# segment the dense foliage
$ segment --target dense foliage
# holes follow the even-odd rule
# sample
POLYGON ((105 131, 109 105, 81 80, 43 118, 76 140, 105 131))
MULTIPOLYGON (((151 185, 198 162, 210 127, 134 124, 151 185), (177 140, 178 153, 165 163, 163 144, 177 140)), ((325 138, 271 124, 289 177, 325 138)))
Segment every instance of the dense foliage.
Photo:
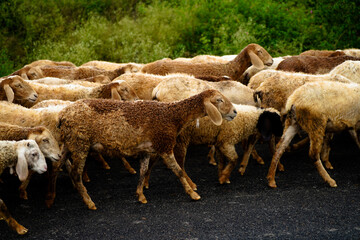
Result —
POLYGON ((78 65, 91 60, 103 60, 117 62, 149 62, 165 57, 175 58, 180 56, 189 57, 201 54, 212 54, 217 55, 236 54, 249 43, 255 42, 261 45, 274 56, 293 55, 309 49, 340 49, 360 47, 360 13, 360 0, 351 1, 341 0, 292 0, 288 1, 282 0, 172 0, 163 1, 141 0, 31 0, 3 0, 0 4, 0 76, 8 74, 28 63, 37 59, 66 60, 78 65))

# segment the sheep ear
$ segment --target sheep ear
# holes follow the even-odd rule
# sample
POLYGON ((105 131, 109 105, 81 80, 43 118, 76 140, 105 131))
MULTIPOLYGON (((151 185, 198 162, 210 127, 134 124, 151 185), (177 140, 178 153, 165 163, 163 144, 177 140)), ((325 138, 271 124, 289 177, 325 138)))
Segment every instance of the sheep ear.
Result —
POLYGON ((111 90, 111 99, 120 100, 122 100, 121 96, 119 94, 116 87, 112 87, 111 90))
POLYGON ((208 100, 207 99, 204 103, 205 109, 207 114, 210 118, 213 123, 218 126, 222 124, 222 116, 221 114, 215 106, 208 100))
POLYGON ((22 73, 21 76, 24 80, 29 80, 27 74, 26 73, 22 73))
POLYGON ((4 88, 7 98, 8 102, 11 102, 12 103, 14 99, 14 93, 12 89, 9 85, 10 84, 6 84, 5 83, 4 88))
POLYGON ((25 181, 28 175, 28 165, 25 157, 25 153, 26 152, 22 151, 18 154, 18 160, 16 166, 16 172, 18 176, 20 181, 25 181))
POLYGON ((264 68, 264 64, 262 60, 252 51, 249 51, 248 53, 250 57, 251 61, 251 62, 254 66, 255 67, 259 69, 263 69, 264 68))

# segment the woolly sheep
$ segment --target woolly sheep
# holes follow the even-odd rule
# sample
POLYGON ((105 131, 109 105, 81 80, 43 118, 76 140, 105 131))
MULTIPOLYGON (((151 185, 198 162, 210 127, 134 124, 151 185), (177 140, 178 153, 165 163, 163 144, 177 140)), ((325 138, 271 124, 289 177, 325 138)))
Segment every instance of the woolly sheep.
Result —
MULTIPOLYGON (((79 99, 92 98, 111 98, 119 100, 137 100, 138 98, 136 94, 128 84, 124 81, 111 82, 111 83, 94 87, 85 87, 80 85, 74 84, 53 85, 49 85, 37 83, 32 83, 30 80, 29 85, 38 93, 38 97, 37 102, 40 102, 44 100, 56 99, 61 100, 75 101, 79 99)), ((34 106, 29 104, 26 106, 34 106)))
MULTIPOLYGON (((24 181, 28 175, 28 168, 41 174, 47 170, 47 167, 45 159, 37 144, 34 140, 23 140, 19 141, 0 141, 0 176, 6 167, 10 167, 11 170, 14 167, 20 181, 24 181)), ((10 214, 4 202, 0 198, 0 220, 4 219, 12 230, 16 231, 20 235, 27 233, 28 230, 17 222, 10 214)))
POLYGON ((38 97, 37 93, 34 90, 25 80, 18 76, 9 76, 11 77, 6 77, 2 79, 0 79, 0 100, 7 100, 8 102, 12 102, 22 104, 24 104, 28 102, 32 103, 36 101, 38 97))
POLYGON ((331 70, 329 74, 331 75, 335 75, 337 74, 345 77, 354 82, 359 83, 360 83, 360 61, 354 61, 348 60, 337 66, 332 70, 331 70))
POLYGON ((192 63, 222 63, 224 64, 229 62, 230 61, 222 57, 209 55, 199 55, 192 58, 177 58, 173 60, 176 61, 184 61, 192 63))
POLYGON ((97 67, 97 68, 105 70, 112 71, 122 67, 125 67, 125 73, 135 73, 140 71, 143 65, 144 64, 132 63, 115 63, 111 62, 94 60, 83 64, 79 67, 88 66, 97 67))
POLYGON ((288 145, 296 133, 302 129, 309 135, 310 141, 309 157, 313 160, 318 171, 322 178, 332 187, 337 187, 336 183, 329 175, 326 171, 321 162, 320 155, 321 150, 325 133, 330 132, 338 132, 347 129, 360 129, 360 85, 355 83, 346 84, 339 82, 322 81, 320 82, 308 83, 298 88, 294 92, 289 98, 286 104, 286 112, 287 112, 284 131, 282 136, 276 147, 276 151, 274 155, 267 176, 269 187, 276 187, 275 178, 275 172, 277 163, 288 145))
POLYGON ((234 80, 238 80, 245 70, 252 64, 258 68, 262 68, 266 65, 270 66, 273 62, 272 58, 268 52, 263 48, 257 44, 250 44, 241 51, 235 59, 226 63, 212 63, 200 64, 178 61, 160 60, 147 64, 142 68, 142 72, 156 74, 161 75, 165 75, 171 73, 185 73, 190 74, 196 77, 199 76, 228 76, 234 80))
POLYGON ((80 85, 86 87, 90 87, 101 86, 102 84, 106 84, 112 82, 109 80, 105 82, 92 82, 84 80, 70 80, 58 78, 50 77, 46 77, 44 78, 43 78, 35 80, 26 80, 33 83, 39 83, 49 85, 54 85, 73 84, 80 85))
POLYGON ((301 56, 308 56, 325 57, 334 57, 347 55, 342 51, 340 50, 335 51, 329 50, 308 50, 298 54, 301 56))
POLYGON ((242 83, 246 85, 248 85, 249 82, 252 76, 253 76, 257 73, 263 70, 270 69, 276 69, 280 62, 284 60, 287 57, 276 57, 278 58, 273 58, 273 64, 270 66, 265 66, 265 67, 261 69, 254 67, 256 66, 251 66, 247 69, 246 70, 241 76, 239 80, 242 83))
POLYGON ((353 48, 351 49, 346 49, 342 50, 345 54, 351 56, 355 57, 360 58, 360 49, 357 49, 353 48))
POLYGON ((349 56, 345 55, 347 56, 327 57, 305 56, 294 56, 287 58, 280 63, 276 69, 279 70, 293 72, 300 72, 312 74, 325 74, 330 72, 333 68, 347 60, 360 60, 360 58, 349 56))
POLYGON ((239 82, 233 81, 232 80, 216 82, 211 82, 200 80, 188 75, 171 75, 174 77, 170 77, 168 74, 168 78, 159 83, 154 89, 152 94, 152 98, 160 101, 167 102, 175 101, 187 98, 208 89, 216 89, 229 99, 233 103, 238 104, 255 105, 253 97, 254 91, 248 87, 239 82))
POLYGON ((59 126, 61 133, 62 139, 73 160, 72 165, 67 161, 67 166, 74 184, 89 209, 96 209, 95 205, 88 194, 80 176, 89 150, 92 146, 102 150, 101 153, 112 156, 143 156, 140 162, 140 177, 137 192, 140 202, 146 203, 147 201, 143 193, 144 175, 147 170, 150 155, 154 154, 162 157, 165 163, 179 178, 186 192, 194 200, 200 199, 199 195, 191 189, 173 155, 173 149, 176 143, 176 137, 181 130, 188 122, 207 114, 216 125, 221 124, 223 118, 231 120, 236 116, 236 112, 230 101, 217 91, 213 90, 208 90, 190 98, 174 103, 164 103, 153 101, 144 101, 126 102, 103 99, 94 99, 80 100, 64 109, 61 113, 59 126))
MULTIPOLYGON (((243 175, 245 171, 250 155, 256 142, 261 137, 267 141, 270 139, 273 134, 277 135, 281 135, 282 131, 282 122, 281 124, 279 113, 270 109, 262 109, 246 105, 238 105, 234 104, 237 114, 233 121, 224 121, 221 125, 217 126, 211 123, 209 117, 200 118, 198 123, 193 122, 189 124, 182 130, 177 138, 176 145, 174 149, 175 157, 180 166, 184 172, 184 175, 192 188, 196 190, 196 186, 191 180, 186 173, 184 168, 186 152, 189 145, 208 144, 214 144, 219 154, 219 182, 222 184, 226 182, 229 183, 229 178, 231 173, 237 162, 238 156, 234 145, 240 142, 245 142, 243 159, 240 165, 239 172, 243 175), (226 167, 224 167, 223 160, 223 156, 229 161, 226 167)), ((145 184, 148 185, 148 176, 145 184)))
POLYGON ((11 74, 12 75, 18 75, 22 77, 23 79, 28 80, 30 76, 28 76, 28 72, 31 68, 35 67, 48 66, 64 66, 71 67, 75 67, 77 66, 72 63, 67 61, 55 62, 57 61, 47 60, 37 60, 27 65, 11 74))
POLYGON ((30 80, 32 80, 47 77, 55 77, 64 79, 75 80, 79 80, 94 77, 101 75, 105 76, 112 80, 125 72, 125 66, 112 71, 105 70, 94 67, 79 67, 73 68, 75 67, 55 66, 42 66, 40 67, 33 67, 28 70, 27 74, 30 80))

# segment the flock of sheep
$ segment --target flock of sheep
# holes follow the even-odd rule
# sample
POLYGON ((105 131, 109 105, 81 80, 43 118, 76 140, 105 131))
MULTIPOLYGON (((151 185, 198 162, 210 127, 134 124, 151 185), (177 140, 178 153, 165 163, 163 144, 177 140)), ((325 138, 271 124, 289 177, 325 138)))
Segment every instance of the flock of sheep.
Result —
MULTIPOLYGON (((10 75, 0 78, 0 170, 0 174, 7 168, 20 179, 20 198, 27 199, 26 188, 33 172, 42 173, 48 170, 45 157, 52 166, 49 171, 48 189, 45 202, 48 208, 53 205, 56 192, 56 180, 60 171, 65 167, 75 187, 89 209, 97 209, 82 182, 90 181, 86 171, 86 160, 88 156, 100 162, 105 169, 110 167, 103 157, 120 158, 127 170, 132 174, 136 173, 125 157, 137 157, 140 161, 140 173, 136 193, 141 204, 147 202, 142 188, 148 188, 151 169, 158 160, 162 160, 179 179, 186 193, 194 200, 200 200, 196 185, 187 174, 184 167, 188 145, 205 143, 210 146, 209 163, 218 166, 218 177, 221 184, 230 182, 230 176, 237 163, 238 157, 235 147, 240 142, 244 151, 238 172, 244 174, 251 154, 259 164, 265 164, 254 147, 258 141, 267 141, 273 156, 267 178, 269 187, 276 187, 275 170, 284 171, 284 167, 279 161, 284 151, 300 147, 310 141, 309 154, 322 178, 332 187, 338 186, 325 169, 333 169, 329 159, 329 142, 335 132, 348 130, 360 149, 358 133, 360 125, 360 50, 355 49, 332 51, 309 50, 297 56, 272 58, 266 50, 257 44, 249 44, 237 56, 198 56, 191 59, 164 59, 145 64, 131 63, 122 64, 99 61, 91 61, 78 67, 69 62, 58 62, 43 60, 32 62, 10 75), (290 147, 290 143, 296 134, 306 132, 308 137, 290 147)), ((17 234, 25 234, 28 230, 12 218, 4 203, 0 198, 0 219, 4 219, 17 234)))

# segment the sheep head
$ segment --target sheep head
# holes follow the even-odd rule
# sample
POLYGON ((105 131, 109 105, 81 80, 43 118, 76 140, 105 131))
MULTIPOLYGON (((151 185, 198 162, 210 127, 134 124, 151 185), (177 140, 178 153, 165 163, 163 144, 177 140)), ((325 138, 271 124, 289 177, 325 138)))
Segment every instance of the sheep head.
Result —
POLYGON ((264 65, 269 66, 271 66, 273 62, 273 60, 271 56, 264 48, 257 44, 249 44, 246 48, 248 54, 250 58, 251 62, 254 66, 255 67, 259 69, 263 69, 264 67, 264 65))
POLYGON ((43 73, 43 72, 40 67, 32 67, 26 72, 28 73, 26 73, 29 79, 31 80, 43 78, 45 77, 43 73))
POLYGON ((205 98, 204 100, 204 104, 206 113, 210 118, 212 122, 216 125, 221 125, 223 119, 230 121, 234 119, 237 113, 237 112, 231 102, 223 95, 219 92, 215 90, 206 90, 212 94, 210 96, 205 98))
POLYGON ((49 130, 44 127, 39 127, 39 131, 34 133, 31 133, 28 138, 29 139, 35 140, 44 156, 52 161, 59 161, 61 157, 61 151, 58 143, 54 137, 49 130))
POLYGON ((37 94, 31 86, 23 79, 19 76, 15 75, 16 76, 11 76, 7 78, 6 78, 0 82, 0 89, 4 89, 5 95, 1 93, 0 94, 1 99, 7 99, 7 101, 12 102, 16 101, 17 100, 23 100, 31 102, 35 102, 37 100, 38 96, 37 94))
POLYGON ((139 99, 136 93, 135 92, 127 82, 123 80, 118 80, 118 81, 110 83, 111 93, 111 99, 122 100, 132 101, 137 100, 139 99))

